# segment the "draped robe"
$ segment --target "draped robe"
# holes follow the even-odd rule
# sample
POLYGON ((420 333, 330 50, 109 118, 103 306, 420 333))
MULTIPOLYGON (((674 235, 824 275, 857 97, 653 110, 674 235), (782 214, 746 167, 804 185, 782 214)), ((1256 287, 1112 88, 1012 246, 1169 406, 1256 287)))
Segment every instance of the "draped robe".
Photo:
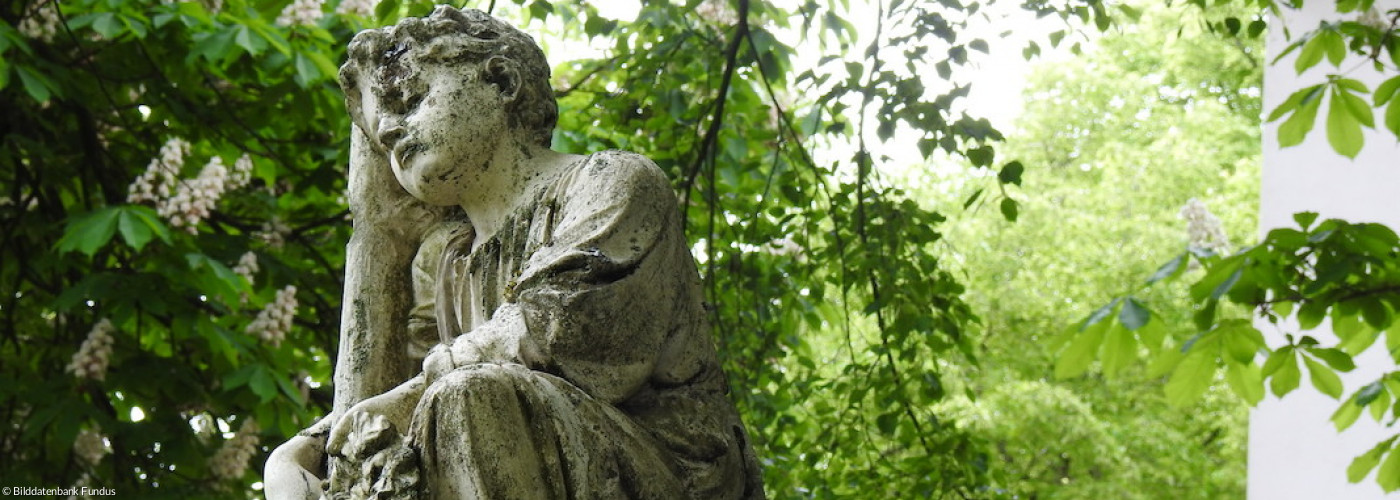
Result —
POLYGON ((568 168, 510 216, 496 233, 480 243, 467 223, 447 224, 430 235, 413 262, 415 304, 408 331, 419 349, 448 338, 453 342, 456 369, 430 384, 416 408, 408 435, 420 458, 431 498, 514 498, 743 499, 763 497, 760 473, 736 410, 726 396, 726 384, 710 339, 697 272, 684 238, 676 199, 664 174, 645 157, 612 151, 594 154, 568 168))

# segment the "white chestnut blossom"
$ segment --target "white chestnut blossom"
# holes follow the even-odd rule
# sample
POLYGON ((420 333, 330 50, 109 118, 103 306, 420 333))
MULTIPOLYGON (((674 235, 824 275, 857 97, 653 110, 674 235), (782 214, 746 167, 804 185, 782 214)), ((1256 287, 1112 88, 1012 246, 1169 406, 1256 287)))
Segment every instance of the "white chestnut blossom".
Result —
POLYGON ((224 443, 208 461, 210 474, 219 480, 226 481, 240 478, 246 473, 249 461, 257 451, 260 440, 258 434, 259 430, 256 423, 250 419, 244 421, 236 435, 224 443))
POLYGON ((58 6, 57 0, 37 4, 20 23, 18 27, 20 33, 29 38, 40 40, 44 42, 51 42, 58 33, 62 26, 62 21, 57 10, 58 6))
POLYGON ((233 268, 234 273, 242 277, 251 285, 254 281, 253 275, 259 270, 259 266, 256 254, 250 251, 243 254, 240 258, 238 262, 233 268))
POLYGON ((253 165, 252 161, 248 154, 244 152, 235 162, 229 180, 230 183, 229 190, 238 189, 247 185, 251 180, 253 165))
POLYGON ((294 0, 291 4, 284 8, 275 21, 278 26, 286 27, 302 25, 303 26, 311 26, 316 24, 323 15, 322 8, 324 0, 294 0))
POLYGON ((82 429, 76 437, 73 446, 74 455, 80 460, 82 464, 89 467, 94 466, 101 462, 102 458, 111 452, 111 450, 104 436, 97 432, 89 429, 82 429))
POLYGON ((179 183, 174 195, 158 201, 157 212, 175 228, 183 228, 192 234, 197 234, 197 226, 203 219, 207 218, 227 187, 228 171, 220 157, 214 156, 203 168, 197 178, 179 183))
POLYGON ((275 299, 264 307, 255 319, 245 328, 245 333, 258 337, 277 346, 285 337, 291 328, 298 304, 295 296, 297 290, 294 285, 289 285, 277 293, 275 299))
POLYGON ((109 359, 112 352, 113 338, 111 334, 115 329, 108 319, 104 318, 92 327, 88 336, 74 355, 65 370, 77 377, 98 380, 104 380, 109 363, 109 359))
POLYGON ((696 7, 694 12, 701 18, 712 22, 723 27, 737 23, 738 19, 737 13, 729 6, 729 2, 722 0, 704 0, 700 5, 696 7))
POLYGON ((158 213, 169 221, 172 226, 185 229, 191 234, 197 234, 197 225, 209 215, 225 192, 241 188, 251 180, 252 160, 245 154, 235 162, 233 172, 229 171, 220 157, 212 157, 195 179, 186 180, 178 184, 174 195, 156 200, 158 213))
POLYGON ((347 15, 368 18, 373 16, 373 12, 378 3, 378 0, 342 0, 335 11, 339 15, 347 15))
POLYGON ((1194 248, 1210 250, 1217 253, 1225 251, 1228 247, 1228 240, 1221 221, 1211 213, 1205 203, 1192 197, 1180 211, 1180 216, 1187 221, 1187 228, 1189 239, 1189 245, 1194 248))
POLYGON ((170 192, 180 171, 183 167, 185 158, 190 152, 190 144, 182 139, 178 138, 170 138, 160 149, 158 157, 151 160, 145 172, 131 183, 128 189, 128 201, 132 203, 151 202, 158 202, 170 196, 170 192))

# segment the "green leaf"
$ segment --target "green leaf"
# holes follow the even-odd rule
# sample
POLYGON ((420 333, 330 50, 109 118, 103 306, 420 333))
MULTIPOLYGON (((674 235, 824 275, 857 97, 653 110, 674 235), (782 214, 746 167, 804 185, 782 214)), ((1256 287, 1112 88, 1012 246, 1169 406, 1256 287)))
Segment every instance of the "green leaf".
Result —
POLYGON ((1253 364, 1228 364, 1226 372, 1226 380, 1231 389, 1251 406, 1256 405, 1262 400, 1265 394, 1259 367, 1253 364))
POLYGON ((1400 75, 1389 79, 1380 84, 1376 89, 1373 95, 1373 100, 1374 106, 1379 107, 1392 99, 1392 98, 1400 88, 1400 75))
POLYGON ((999 181, 1003 184, 1014 184, 1020 187, 1024 166, 1018 161, 1013 161, 1006 164, 998 174, 999 181))
MULTIPOLYGON (((1297 364, 1296 357, 1292 350, 1288 350, 1286 355, 1279 357, 1280 363, 1270 377, 1270 389, 1276 396, 1281 397, 1297 388, 1301 380, 1301 372, 1297 364)), ((1267 377, 1270 372, 1269 364, 1275 360, 1274 356, 1278 356, 1285 351, 1281 349, 1272 355, 1262 371, 1267 377)))
POLYGON ((1320 62, 1326 53, 1324 32, 1321 32, 1305 43, 1295 62, 1295 69, 1298 74, 1301 74, 1307 70, 1320 62))
POLYGON ((1156 352, 1161 347, 1167 332, 1162 319, 1156 319, 1149 322, 1136 332, 1142 344, 1152 352, 1156 352))
POLYGON ((1382 382, 1378 381, 1367 385, 1358 391, 1355 397, 1355 404, 1358 406, 1364 406, 1368 405, 1379 397, 1384 392, 1385 388, 1382 382))
POLYGON ((1184 269, 1183 265, 1189 257, 1189 253, 1182 253, 1159 268, 1145 283, 1149 285, 1162 280, 1172 278, 1180 274, 1184 269))
POLYGON ((387 22, 397 15, 397 12, 401 4, 401 0, 380 0, 379 4, 374 9, 375 15, 379 20, 387 22))
POLYGON ((1344 431, 1355 423, 1361 414, 1364 408, 1362 405, 1356 404, 1355 398, 1352 398, 1340 405, 1330 418, 1338 432, 1344 431))
POLYGON ((1005 197, 1000 204, 1000 210, 1005 219, 1011 222, 1015 222, 1018 217, 1018 204, 1013 198, 1005 197))
POLYGON ((262 365, 256 365, 249 382, 249 386, 256 395, 260 398, 260 402, 264 404, 269 402, 276 398, 278 391, 277 384, 271 371, 262 365))
POLYGON ((1376 478, 1382 489, 1387 493, 1393 492, 1400 489, 1400 452, 1392 449, 1380 466, 1376 474, 1376 478))
POLYGON ((1342 372, 1349 372, 1357 368, 1351 356, 1340 350, 1335 348, 1308 348, 1307 351, 1311 354, 1324 362, 1333 369, 1342 372))
POLYGON ((1237 257, 1226 260, 1208 268, 1206 274, 1196 283, 1191 286, 1190 290, 1192 298, 1197 301, 1212 300, 1217 300, 1228 292, 1242 276, 1244 260, 1237 257))
POLYGON ((968 208, 976 202, 984 192, 984 188, 979 188, 966 200, 963 206, 964 210, 968 208))
POLYGON ((1215 322, 1215 318, 1218 306, 1218 300, 1210 299, 1199 309, 1193 315, 1193 321, 1198 331, 1210 331, 1215 322))
POLYGON ((1151 317, 1150 311, 1144 307, 1135 298, 1129 297, 1124 303, 1119 315, 1119 319, 1121 323, 1127 330, 1134 331, 1142 327, 1150 321, 1151 317))
POLYGON ((1145 375, 1150 378, 1155 378, 1163 376, 1173 370, 1184 359, 1185 355, 1178 349, 1164 349, 1157 353, 1155 357, 1150 361, 1145 370, 1145 375))
POLYGON ((1386 108, 1384 120, 1386 128, 1396 135, 1400 137, 1400 99, 1392 99, 1386 108))
POLYGON ((1335 399, 1339 398, 1343 391, 1343 386, 1340 378, 1335 371, 1320 363, 1304 355, 1303 359, 1308 368, 1312 384, 1321 392, 1335 399))
POLYGON ((1349 112, 1340 91, 1333 91, 1333 99, 1328 114, 1326 128, 1328 142, 1337 153, 1350 159, 1354 159, 1364 145, 1364 139, 1361 128, 1362 122, 1349 112))
POLYGON ((1215 369, 1215 358, 1203 349, 1191 352, 1179 363, 1166 384, 1165 391, 1168 403, 1178 407, 1190 405, 1203 394, 1210 385, 1215 369))
POLYGON ((52 94, 48 85, 43 77, 24 66, 17 65, 15 68, 16 72, 19 76, 24 89, 35 101, 43 103, 48 101, 52 94))
POLYGON ((119 208, 111 206, 101 208, 93 212, 71 218, 63 235, 56 245, 56 250, 60 253, 79 251, 90 257, 100 248, 108 243, 118 229, 119 208))
POLYGON ((1333 66, 1339 66, 1346 55, 1346 42, 1339 32, 1328 30, 1321 33, 1319 38, 1323 39, 1323 43, 1327 58, 1333 66))
POLYGON ((1319 98, 1324 86, 1320 84, 1301 89, 1293 93, 1271 112, 1266 121, 1271 122, 1276 120, 1291 111, 1297 110, 1300 105, 1307 103, 1319 98))
POLYGON ((1375 123, 1371 107, 1364 99, 1354 94, 1343 91, 1337 94, 1339 99, 1334 101, 1334 107, 1340 102, 1348 113, 1363 126, 1369 128, 1373 128, 1375 123))
POLYGON ((103 12, 97 14, 92 21, 92 28, 106 38, 115 38, 121 32, 122 26, 115 13, 109 12, 103 12))
POLYGON ((191 54, 202 57, 211 62, 220 62, 230 55, 231 51, 236 45, 235 41, 236 29, 231 28, 213 32, 197 33, 194 38, 195 44, 191 50, 191 54))
MULTIPOLYGON (((1370 450, 1354 459, 1347 469, 1347 476, 1349 481, 1353 483, 1357 483, 1364 479, 1380 462, 1382 458, 1390 448, 1391 444, 1395 441, 1396 437, 1392 437, 1379 443, 1370 450)), ((1392 452, 1391 456, 1394 457, 1396 454, 1392 452)))
POLYGON ((1234 319, 1234 320, 1222 321, 1218 328, 1226 350, 1232 360, 1240 364, 1251 364, 1257 355, 1260 349, 1264 348, 1266 344, 1262 335, 1252 324, 1249 320, 1234 319))
POLYGON ((1124 367, 1137 358, 1137 344, 1134 335, 1129 331, 1117 325, 1110 326, 1103 343, 1101 356, 1102 362, 1102 368, 1105 375, 1112 376, 1116 374, 1124 367))
POLYGON ((894 433, 898 422, 898 412, 891 411, 878 416, 876 420, 877 428, 883 433, 889 435, 894 433))
POLYGON ((245 25, 241 25, 236 28, 235 42, 250 54, 255 56, 261 54, 267 47, 267 41, 261 36, 257 36, 252 29, 245 25))
POLYGON ((1391 323, 1391 312, 1384 302, 1373 296, 1360 299, 1359 304, 1362 318, 1368 325, 1377 330, 1385 330, 1389 328, 1391 323))
POLYGON ((971 161, 974 166, 981 167, 987 167, 991 165, 996 153, 993 148, 989 146, 983 146, 966 151, 965 156, 971 161))
POLYGON ((1302 212, 1293 214, 1293 218, 1303 231, 1307 231, 1308 229, 1318 217, 1318 213, 1314 212, 1302 212))
POLYGON ((1078 333, 1056 362, 1055 371, 1055 376, 1062 379, 1075 377, 1085 372, 1094 359, 1094 355, 1102 345, 1105 332, 1110 323, 1100 321, 1078 333))
POLYGON ((301 53, 296 53, 294 60, 296 71, 295 81, 301 88, 307 88, 320 78, 321 74, 316 65, 310 58, 301 53))
MULTIPOLYGON (((1297 109, 1279 128, 1277 136, 1281 147, 1290 147, 1301 143, 1314 126, 1321 99, 1317 97, 1301 101, 1297 109)), ((1319 85, 1318 89, 1320 94, 1321 87, 1319 85)))
POLYGON ((141 250, 145 245, 153 237, 153 233, 149 226, 137 216, 125 210, 119 211, 118 226, 119 231, 126 243, 136 250, 141 250))
POLYGON ((1256 38, 1266 30, 1268 24, 1262 20, 1254 20, 1248 26, 1247 33, 1250 38, 1256 38))

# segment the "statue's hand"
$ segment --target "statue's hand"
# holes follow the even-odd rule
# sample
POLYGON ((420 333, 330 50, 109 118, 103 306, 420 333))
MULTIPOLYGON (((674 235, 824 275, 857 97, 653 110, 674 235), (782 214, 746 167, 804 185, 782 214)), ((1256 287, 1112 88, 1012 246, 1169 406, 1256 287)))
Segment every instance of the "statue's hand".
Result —
POLYGON ((365 134, 356 127, 346 196, 356 223, 356 230, 369 226, 389 228, 400 231, 424 230, 443 218, 447 211, 446 207, 436 207, 415 198, 397 181, 385 153, 370 145, 365 134))
POLYGON ((354 435, 358 421, 362 425, 366 421, 381 417, 387 421, 397 433, 406 433, 414 411, 426 385, 422 377, 416 377, 386 393, 364 400, 350 408, 334 425, 326 442, 326 453, 332 456, 346 456, 349 446, 358 444, 351 441, 364 437, 354 435))

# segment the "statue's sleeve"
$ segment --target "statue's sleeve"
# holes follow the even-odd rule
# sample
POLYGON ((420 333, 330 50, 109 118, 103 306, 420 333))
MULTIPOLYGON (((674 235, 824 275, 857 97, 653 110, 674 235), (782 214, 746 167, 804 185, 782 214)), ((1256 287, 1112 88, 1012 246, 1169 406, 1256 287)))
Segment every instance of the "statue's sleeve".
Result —
POLYGON ((611 152, 595 154, 582 166, 570 170, 545 197, 545 243, 529 256, 514 289, 488 323, 467 335, 489 344, 491 338, 514 337, 519 359, 531 368, 557 374, 596 398, 612 403, 623 401, 645 383, 652 372, 675 317, 688 265, 694 267, 684 246, 675 196, 664 174, 646 158, 631 153, 611 152))

